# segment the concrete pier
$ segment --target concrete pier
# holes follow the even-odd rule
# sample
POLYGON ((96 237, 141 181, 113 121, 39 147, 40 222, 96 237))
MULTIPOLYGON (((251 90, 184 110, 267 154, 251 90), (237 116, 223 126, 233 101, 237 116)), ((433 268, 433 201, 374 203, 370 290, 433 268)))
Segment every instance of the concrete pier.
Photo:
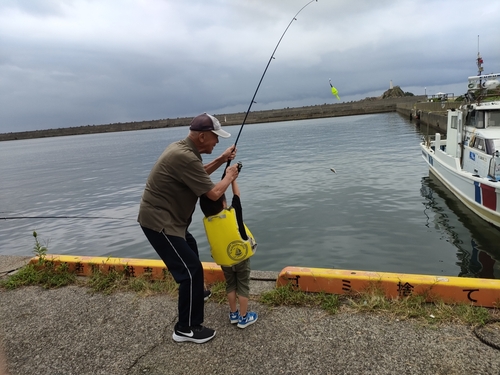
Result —
MULTIPOLYGON (((46 289, 34 286, 8 290, 0 289, 0 375, 76 374, 80 375, 167 374, 381 374, 485 374, 498 375, 500 356, 498 350, 480 341, 473 333, 473 327, 458 323, 427 325, 411 320, 396 319, 388 314, 364 313, 344 305, 337 314, 331 315, 318 308, 262 305, 253 297, 249 307, 259 313, 259 321, 242 330, 229 323, 227 305, 208 301, 205 305, 205 324, 217 331, 216 338, 204 344, 177 343, 172 340, 173 327, 177 319, 177 302, 175 298, 165 295, 141 296, 132 292, 107 294, 93 293, 81 286, 69 286, 56 289, 46 289)), ((0 269, 4 270, 27 260, 0 257, 0 269)), ((251 285, 251 295, 256 292, 251 285)))
POLYGON ((463 103, 457 102, 432 102, 422 101, 424 102, 406 103, 398 103, 395 110, 404 117, 411 118, 414 123, 428 127, 429 131, 429 134, 433 135, 437 131, 442 134, 446 134, 447 124, 447 111, 450 109, 456 109, 463 103))

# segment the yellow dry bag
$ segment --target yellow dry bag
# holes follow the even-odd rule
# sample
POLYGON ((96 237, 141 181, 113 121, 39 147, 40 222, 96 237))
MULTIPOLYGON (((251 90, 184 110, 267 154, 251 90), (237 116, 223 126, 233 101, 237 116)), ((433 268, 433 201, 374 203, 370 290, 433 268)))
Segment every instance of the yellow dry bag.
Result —
POLYGON ((244 225, 249 240, 243 240, 239 233, 235 210, 233 207, 229 209, 225 209, 218 214, 203 219, 205 230, 210 247, 212 257, 218 265, 227 266, 231 266, 237 264, 254 255, 257 245, 249 229, 244 225))

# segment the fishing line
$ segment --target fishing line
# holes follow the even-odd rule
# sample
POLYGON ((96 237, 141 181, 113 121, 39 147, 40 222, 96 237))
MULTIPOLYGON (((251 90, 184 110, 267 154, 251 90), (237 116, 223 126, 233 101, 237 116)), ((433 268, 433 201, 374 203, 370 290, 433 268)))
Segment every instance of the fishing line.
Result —
MULTIPOLYGON (((291 20, 281 36, 267 64, 258 84, 245 115, 234 144, 235 149, 241 134, 241 133, 253 104, 255 102, 255 98, 262 82, 270 64, 273 59, 275 59, 274 55, 278 48, 282 40, 292 23, 297 20, 296 18, 301 11, 313 2, 317 2, 319 0, 311 0, 299 10, 291 20)), ((99 217, 74 216, 10 216, 6 217, 0 217, 0 220, 10 220, 33 219, 94 219, 117 220, 131 220, 123 218, 99 217)), ((226 168, 230 166, 231 160, 228 160, 227 163, 226 168)), ((225 169, 222 177, 223 179, 225 175, 225 169)))
MULTIPOLYGON (((318 0, 311 0, 298 11, 292 19, 284 31, 279 40, 267 64, 258 84, 245 115, 244 119, 241 126, 234 144, 235 149, 240 136, 240 135, 245 124, 253 103, 255 103, 255 98, 262 82, 265 75, 271 62, 274 58, 274 55, 281 41, 289 28, 293 22, 297 20, 296 18, 301 11, 313 2, 318 0)), ((226 169, 230 166, 231 160, 227 161, 226 169)), ((225 176, 225 171, 223 177, 225 176)))
POLYGON ((3 217, 0 217, 0 220, 10 220, 31 219, 93 219, 114 220, 120 221, 125 220, 131 220, 133 219, 122 218, 104 217, 82 216, 7 216, 3 217))

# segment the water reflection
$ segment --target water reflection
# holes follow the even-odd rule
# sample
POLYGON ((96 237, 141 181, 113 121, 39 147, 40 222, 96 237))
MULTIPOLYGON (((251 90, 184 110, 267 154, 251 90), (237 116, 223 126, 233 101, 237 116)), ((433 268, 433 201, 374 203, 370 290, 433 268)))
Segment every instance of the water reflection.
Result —
POLYGON ((481 219, 471 211, 450 192, 431 172, 427 177, 422 178, 421 194, 424 199, 424 212, 428 219, 426 225, 442 233, 446 240, 453 244, 457 249, 457 265, 461 268, 458 276, 467 277, 473 277, 493 279, 500 279, 500 230, 492 225, 481 219))

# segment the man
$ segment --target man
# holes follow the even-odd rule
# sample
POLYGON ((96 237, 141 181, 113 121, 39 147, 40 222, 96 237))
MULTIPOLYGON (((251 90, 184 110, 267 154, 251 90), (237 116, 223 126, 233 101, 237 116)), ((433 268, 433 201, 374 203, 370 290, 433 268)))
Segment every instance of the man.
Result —
POLYGON ((218 200, 238 174, 237 164, 227 168, 224 178, 215 185, 208 176, 222 165, 236 156, 236 149, 233 145, 210 163, 203 165, 201 154, 211 154, 220 137, 227 138, 231 135, 223 130, 216 117, 203 113, 192 120, 187 138, 173 143, 166 148, 150 172, 141 200, 138 218, 140 225, 149 241, 179 285, 178 311, 179 317, 174 329, 173 339, 178 342, 188 341, 198 343, 207 342, 215 336, 215 330, 202 326, 204 315, 204 280, 202 264, 199 259, 195 238, 187 231, 199 196, 205 194, 212 200, 218 200))

